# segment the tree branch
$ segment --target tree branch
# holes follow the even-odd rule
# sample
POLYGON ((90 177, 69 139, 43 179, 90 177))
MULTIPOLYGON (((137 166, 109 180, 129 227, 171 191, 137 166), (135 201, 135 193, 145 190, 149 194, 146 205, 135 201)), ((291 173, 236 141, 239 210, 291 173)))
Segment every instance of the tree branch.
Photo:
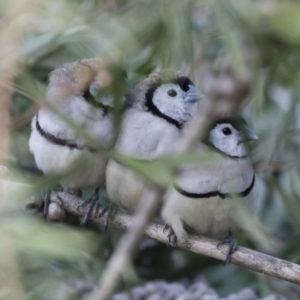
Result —
MULTIPOLYGON (((267 255, 260 252, 254 251, 240 246, 239 249, 232 256, 231 262, 241 267, 291 282, 300 285, 300 266, 296 264, 267 255)), ((203 237, 193 235, 189 235, 189 238, 183 243, 178 243, 178 248, 183 249, 224 261, 226 257, 227 247, 225 246, 217 248, 218 241, 203 237)), ((86 208, 81 204, 85 204, 85 200, 63 192, 51 192, 51 205, 59 206, 68 212, 80 216, 84 216, 86 213, 86 208)), ((135 220, 132 216, 119 212, 110 221, 109 227, 121 230, 125 230, 132 228, 136 225, 135 220)), ((145 232, 148 237, 163 243, 168 244, 168 237, 163 231, 163 225, 159 224, 151 223, 147 228, 145 232)), ((100 224, 104 225, 105 217, 96 218, 97 213, 95 210, 92 215, 92 220, 100 224)), ((52 215, 50 210, 49 217, 52 219, 58 220, 61 218, 61 214, 57 215, 53 212, 58 210, 52 210, 52 215)))

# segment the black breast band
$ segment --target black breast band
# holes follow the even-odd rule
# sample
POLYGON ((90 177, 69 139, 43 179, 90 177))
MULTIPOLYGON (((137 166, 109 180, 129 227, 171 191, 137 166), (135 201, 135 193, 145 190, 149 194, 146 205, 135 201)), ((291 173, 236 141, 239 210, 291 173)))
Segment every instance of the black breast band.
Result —
POLYGON ((243 191, 241 192, 232 194, 228 193, 222 193, 218 191, 214 191, 205 193, 191 193, 186 191, 182 189, 177 185, 175 185, 175 189, 181 194, 189 198, 208 198, 218 196, 222 199, 228 198, 239 197, 243 198, 244 197, 248 196, 253 188, 255 183, 255 175, 253 175, 253 178, 251 183, 250 186, 243 191))
POLYGON ((77 143, 73 141, 69 141, 64 139, 59 138, 52 134, 46 131, 41 127, 39 122, 38 119, 38 115, 36 115, 36 120, 35 125, 37 130, 40 134, 42 136, 47 140, 53 144, 57 145, 62 146, 68 147, 69 149, 86 150, 91 151, 89 152, 94 152, 97 151, 93 148, 86 146, 81 146, 77 144, 77 143))

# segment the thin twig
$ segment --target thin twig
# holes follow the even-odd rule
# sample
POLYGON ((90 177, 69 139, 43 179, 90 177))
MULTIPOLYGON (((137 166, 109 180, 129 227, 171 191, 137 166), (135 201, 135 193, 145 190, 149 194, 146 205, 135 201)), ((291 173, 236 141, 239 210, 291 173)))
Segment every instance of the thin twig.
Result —
POLYGON ((28 109, 24 112, 20 113, 20 114, 13 117, 12 120, 12 129, 16 131, 19 130, 23 129, 24 127, 29 125, 33 117, 36 113, 38 109, 38 105, 36 104, 34 104, 28 109))
MULTIPOLYGON (((233 254, 231 260, 232 263, 250 270, 265 274, 300 285, 300 266, 296 264, 268 255, 242 247, 239 247, 238 251, 233 254)), ((226 247, 221 247, 217 248, 218 241, 203 237, 193 235, 189 235, 188 239, 182 243, 178 242, 178 248, 187 250, 223 261, 226 259, 226 247)), ((84 216, 86 213, 86 208, 82 205, 85 200, 63 192, 51 193, 51 201, 57 204, 70 213, 80 216, 84 216)), ((135 228, 135 220, 132 216, 119 212, 118 212, 110 222, 109 227, 121 230, 125 230, 135 228)), ((151 223, 146 229, 146 235, 150 238, 166 244, 168 244, 168 238, 165 232, 163 234, 163 225, 151 223)), ((102 225, 105 223, 105 217, 96 218, 94 213, 92 216, 92 220, 102 225)), ((57 219, 56 215, 51 217, 57 219)), ((120 268, 117 264, 115 268, 120 268)), ((110 277, 106 280, 112 280, 110 277)))
MULTIPOLYGON (((13 82, 18 71, 20 60, 20 52, 19 54, 20 45, 25 34, 33 26, 33 14, 36 8, 36 0, 28 0, 26 1, 12 1, 8 4, 7 9, 2 15, 0 30, 0 41, 1 45, 0 52, 1 61, 0 70, 0 158, 0 164, 2 164, 9 151, 10 137, 10 125, 11 119, 10 114, 13 90, 12 88, 13 82), (2 84, 6 82, 8 85, 2 84)), ((8 231, 2 218, 0 224, 1 247, 0 268, 0 288, 2 297, 6 299, 24 299, 24 293, 20 278, 17 262, 13 245, 8 231)), ((0 211, 4 210, 7 200, 4 191, 4 180, 5 176, 1 176, 0 181, 0 211)))
POLYGON ((123 273, 123 271, 132 260, 137 248, 138 243, 144 235, 147 226, 157 209, 161 198, 163 195, 164 191, 157 188, 149 188, 147 192, 142 197, 137 208, 136 213, 133 217, 133 226, 125 233, 109 261, 106 268, 102 274, 99 285, 99 289, 95 290, 91 295, 90 300, 107 300, 116 288, 123 273))

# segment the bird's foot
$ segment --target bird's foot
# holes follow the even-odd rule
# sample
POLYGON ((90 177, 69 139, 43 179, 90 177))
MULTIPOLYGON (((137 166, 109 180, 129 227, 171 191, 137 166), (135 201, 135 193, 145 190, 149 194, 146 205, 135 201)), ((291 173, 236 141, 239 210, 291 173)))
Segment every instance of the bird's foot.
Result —
POLYGON ((164 234, 166 230, 170 230, 170 226, 167 224, 165 224, 163 228, 163 232, 164 234))
POLYGON ((47 189, 42 195, 42 203, 43 215, 46 220, 48 217, 49 207, 51 203, 51 199, 50 197, 52 192, 59 191, 62 189, 59 187, 54 188, 56 189, 47 189))
POLYGON ((114 204, 110 204, 110 205, 105 212, 107 211, 106 218, 105 216, 104 232, 106 233, 108 229, 109 222, 114 211, 116 206, 114 204))
POLYGON ((43 215, 47 220, 48 211, 50 203, 50 196, 51 192, 52 191, 48 190, 42 195, 43 207, 42 205, 43 209, 43 215))
POLYGON ((219 246, 226 244, 228 244, 228 248, 225 261, 224 260, 224 265, 228 262, 230 262, 233 253, 238 250, 238 245, 236 240, 233 236, 231 232, 229 232, 229 237, 225 239, 223 239, 217 244, 217 248, 219 248, 219 246))
POLYGON ((177 237, 172 227, 167 224, 166 223, 163 229, 163 232, 164 234, 167 229, 169 231, 167 236, 169 241, 169 245, 173 247, 175 247, 177 244, 177 237))
POLYGON ((96 189, 94 193, 91 198, 88 199, 81 205, 78 207, 86 207, 88 208, 86 213, 84 217, 82 222, 82 226, 86 224, 89 219, 90 219, 92 215, 95 217, 101 217, 108 209, 108 207, 101 205, 98 200, 99 200, 99 189, 96 189))

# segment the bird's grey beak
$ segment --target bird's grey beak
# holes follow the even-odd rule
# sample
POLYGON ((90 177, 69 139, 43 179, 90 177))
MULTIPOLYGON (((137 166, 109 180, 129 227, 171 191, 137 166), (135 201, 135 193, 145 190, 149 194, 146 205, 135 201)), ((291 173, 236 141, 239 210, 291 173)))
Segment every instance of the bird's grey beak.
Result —
POLYGON ((203 95, 199 90, 192 85, 188 85, 189 89, 187 92, 186 96, 184 100, 185 103, 193 103, 199 101, 201 98, 202 100, 203 95))
POLYGON ((258 138, 258 137, 248 125, 244 124, 243 127, 243 133, 240 137, 239 144, 242 143, 254 140, 257 140, 258 138))
POLYGON ((246 125, 243 126, 245 134, 245 135, 248 140, 257 140, 258 138, 258 136, 246 125))

